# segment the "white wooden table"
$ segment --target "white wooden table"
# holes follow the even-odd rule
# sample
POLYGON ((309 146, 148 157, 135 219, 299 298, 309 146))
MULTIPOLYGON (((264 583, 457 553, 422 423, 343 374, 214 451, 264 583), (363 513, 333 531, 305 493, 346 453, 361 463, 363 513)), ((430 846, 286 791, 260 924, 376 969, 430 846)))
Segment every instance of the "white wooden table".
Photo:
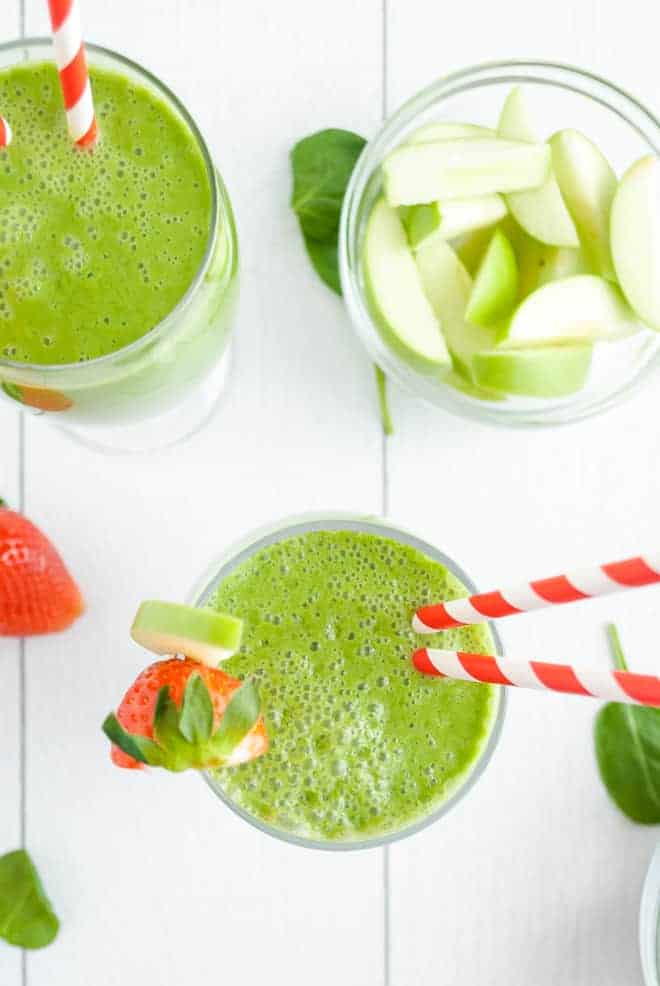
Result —
MULTIPOLYGON (((477 789, 444 822, 386 851, 317 855, 268 839, 228 813, 196 777, 132 776, 112 768, 99 724, 137 669, 139 657, 126 632, 137 601, 146 596, 182 598, 214 553, 237 536, 278 516, 304 510, 349 509, 388 514, 453 554, 484 588, 503 578, 546 574, 570 564, 621 556, 660 541, 660 404, 652 387, 609 416, 568 429, 525 433, 498 431, 454 419, 394 393, 395 438, 381 439, 369 362, 353 336, 340 302, 313 278, 290 209, 288 152, 296 138, 329 124, 372 134, 382 117, 423 84, 447 70, 496 57, 538 57, 574 62, 611 77, 658 109, 657 16, 646 0, 557 1, 548 8, 518 0, 441 4, 422 0, 244 1, 190 0, 84 0, 87 37, 128 53, 168 81, 193 111, 211 143, 237 209, 243 259, 243 286, 231 393, 211 426, 181 449, 143 460, 104 458, 74 445, 44 424, 0 409, 0 491, 52 534, 84 589, 89 611, 70 634, 26 643, 0 642, 0 852, 26 842, 38 862, 63 923, 55 945, 25 957, 0 943, 0 986, 180 986, 185 983, 276 982, 294 986, 636 986, 641 979, 635 936, 640 885, 658 834, 630 824, 611 807, 597 777, 592 748, 593 702, 513 694, 501 746, 477 789)), ((503 634, 510 652, 605 663, 603 620, 614 614, 635 667, 657 668, 657 590, 507 623, 503 634)), ((3 0, 2 38, 46 32, 45 0, 3 0)))

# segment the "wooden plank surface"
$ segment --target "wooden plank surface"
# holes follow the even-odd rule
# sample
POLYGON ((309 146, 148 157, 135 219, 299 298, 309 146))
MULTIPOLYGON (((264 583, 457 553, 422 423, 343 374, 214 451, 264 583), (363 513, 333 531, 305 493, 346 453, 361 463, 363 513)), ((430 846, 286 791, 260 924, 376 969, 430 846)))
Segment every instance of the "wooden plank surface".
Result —
MULTIPOLYGON (((596 706, 586 701, 520 693, 512 695, 500 748, 483 780, 453 814, 418 838, 391 849, 391 982, 399 986, 413 982, 452 986, 553 986, 560 982, 590 986, 634 986, 641 981, 637 939, 637 916, 641 884, 658 832, 632 825, 613 810, 596 775, 591 732, 596 706)), ((616 412, 578 426, 551 431, 507 432, 455 420, 404 398, 395 409, 399 432, 390 447, 388 466, 390 511, 456 557, 483 588, 563 570, 569 565, 620 557, 655 543, 660 476, 656 393, 651 387, 616 412), (424 483, 411 482, 423 462, 424 483)), ((535 57, 574 63, 614 78, 656 109, 660 100, 651 8, 635 0, 626 10, 627 33, 610 4, 561 2, 548 11, 514 0, 495 5, 469 3, 447 10, 420 0, 389 0, 388 61, 388 110, 443 72, 486 60, 535 57)), ((502 637, 510 653, 606 666, 603 622, 616 618, 635 667, 659 668, 654 641, 658 598, 652 591, 501 623, 502 637)))
MULTIPOLYGON (((22 840, 21 765, 21 686, 20 645, 16 640, 0 639, 0 855, 18 848, 22 840)), ((19 415, 4 402, 0 407, 0 497, 13 507, 19 506, 20 491, 19 415)), ((9 946, 0 940, 0 983, 4 986, 22 986, 22 956, 19 950, 9 946)), ((3 23, 8 37, 17 35, 19 31, 19 0, 8 0, 3 16, 3 23)))
MULTIPOLYGON (((68 636, 28 645, 28 828, 31 841, 48 861, 51 881, 61 903, 63 927, 56 947, 29 957, 29 986, 119 986, 144 981, 166 986, 222 978, 301 984, 315 983, 369 986, 382 980, 382 865, 379 853, 353 857, 308 853, 265 838, 226 812, 197 777, 133 777, 111 768, 99 723, 140 667, 143 656, 128 641, 127 628, 138 601, 146 596, 182 599, 214 555, 250 529, 281 515, 327 507, 380 510, 381 440, 373 406, 371 371, 343 317, 341 305, 310 273, 289 208, 288 150, 297 137, 326 123, 347 120, 357 128, 373 127, 380 110, 380 6, 341 1, 321 31, 316 12, 304 3, 235 5, 168 0, 145 4, 86 0, 83 13, 89 37, 126 52, 162 75, 185 100, 206 132, 235 204, 244 265, 232 387, 216 420, 188 445, 156 457, 119 460, 93 455, 34 423, 27 436, 27 505, 32 514, 50 525, 87 594, 88 614, 68 636)), ((42 0, 29 0, 28 31, 46 29, 42 0)))
MULTIPOLYGON (((25 508, 54 537, 84 589, 89 611, 71 633, 27 645, 27 837, 63 919, 62 935, 50 949, 28 955, 23 982, 19 952, 0 946, 0 986, 123 986, 144 981, 173 986, 210 976, 355 986, 556 986, 635 986, 640 980, 635 927, 640 885, 657 833, 630 825, 611 809, 596 774, 591 743, 593 704, 517 693, 511 699, 501 747, 477 788, 447 819, 389 852, 389 925, 384 940, 383 853, 338 855, 307 853, 268 839, 224 811, 195 777, 127 777, 109 766, 99 723, 139 666, 140 656, 125 632, 137 602, 146 595, 182 598, 213 555, 249 529, 279 516, 306 510, 349 509, 379 513, 385 493, 392 516, 454 555, 483 587, 645 547, 653 540, 660 482, 657 400, 652 388, 612 414, 577 427, 546 432, 507 432, 461 422, 395 393, 396 436, 388 444, 385 472, 369 367, 338 301, 311 276, 289 208, 288 149, 300 135, 327 125, 351 127, 369 136, 378 127, 385 78, 389 110, 440 73, 480 60, 534 55, 578 63, 614 77, 657 108, 659 97, 652 14, 639 0, 626 13, 627 33, 611 5, 559 3, 548 17, 517 0, 490 7, 470 2, 451 12, 420 0, 339 1, 330 11, 296 0, 221 5, 211 0, 164 0, 142 4, 85 0, 83 15, 89 38, 123 51, 155 70, 181 95, 206 132, 236 206, 243 260, 243 284, 232 381, 223 407, 208 429, 182 448, 148 458, 107 459, 76 446, 38 421, 26 421, 25 508), (386 61, 383 65, 382 13, 387 13, 386 61)), ((628 598, 508 622, 502 632, 510 652, 599 663, 607 660, 601 624, 615 616, 635 667, 654 667, 655 598, 650 590, 628 598)), ((0 643, 0 685, 10 713, 0 718, 1 850, 20 840, 19 646, 0 643)), ((16 415, 1 408, 0 489, 15 502, 20 482, 16 415)), ((47 30, 43 0, 27 0, 27 32, 47 30)))

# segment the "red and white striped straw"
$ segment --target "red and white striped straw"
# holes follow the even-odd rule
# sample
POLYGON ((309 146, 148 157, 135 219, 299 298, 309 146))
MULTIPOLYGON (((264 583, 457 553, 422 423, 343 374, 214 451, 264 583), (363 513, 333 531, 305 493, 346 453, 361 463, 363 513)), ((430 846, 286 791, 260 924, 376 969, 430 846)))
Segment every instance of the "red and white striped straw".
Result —
POLYGON ((91 146, 97 138, 97 127, 85 51, 82 36, 77 0, 48 0, 53 37, 54 56, 59 73, 70 136, 79 147, 91 146))
POLYGON ((610 671, 576 668, 568 665, 511 659, 501 656, 484 655, 448 650, 422 648, 414 653, 412 661, 417 670, 425 674, 467 681, 528 688, 580 695, 619 702, 658 707, 660 703, 660 677, 617 670, 610 671))
POLYGON ((0 148, 8 146, 10 144, 12 137, 12 132, 9 123, 0 115, 0 148))
POLYGON ((424 634, 478 623, 552 606, 586 599, 660 582, 660 555, 643 557, 639 556, 591 568, 587 568, 562 575, 526 583, 506 589, 493 591, 422 607, 413 616, 413 630, 424 634))

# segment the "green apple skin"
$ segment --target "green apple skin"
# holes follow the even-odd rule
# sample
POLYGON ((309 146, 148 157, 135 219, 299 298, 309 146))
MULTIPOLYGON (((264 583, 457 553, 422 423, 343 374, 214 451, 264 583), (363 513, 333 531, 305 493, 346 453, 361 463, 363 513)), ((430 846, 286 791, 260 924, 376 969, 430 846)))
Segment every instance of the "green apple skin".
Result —
POLYGON ((416 264, 406 238, 405 230, 397 213, 381 198, 376 202, 368 219, 363 246, 363 266, 367 297, 375 322, 384 340, 393 351, 417 370, 426 373, 437 371, 438 366, 449 366, 451 362, 440 325, 424 291, 416 264))
POLYGON ((533 292, 519 305, 509 323, 508 334, 503 345, 521 347, 571 341, 595 341, 599 339, 610 341, 628 336, 640 330, 640 325, 618 286, 594 275, 578 275, 546 284, 533 292))
POLYGON ((451 240, 478 229, 491 227, 501 220, 508 212, 503 197, 494 194, 475 198, 450 200, 422 205, 403 207, 399 210, 407 233, 410 245, 415 249, 428 237, 437 235, 446 240, 451 240))
POLYGON ((416 261, 424 290, 440 324, 454 365, 469 376, 473 354, 481 350, 492 348, 496 343, 496 335, 492 330, 472 325, 466 321, 465 314, 472 287, 472 279, 451 247, 444 240, 436 238, 422 245, 416 255, 416 261))
POLYGON ((592 272, 611 280, 616 280, 610 246, 610 213, 617 186, 616 175, 601 151, 585 136, 578 131, 569 129, 558 132, 550 140, 552 155, 552 165, 565 203, 576 227, 581 245, 592 267, 592 272))
POLYGON ((183 654, 213 667, 232 656, 240 646, 243 624, 240 619, 208 609, 154 600, 141 603, 131 629, 131 635, 138 644, 159 655, 183 654))
POLYGON ((644 323, 655 330, 660 332, 660 161, 653 155, 648 155, 631 166, 622 179, 615 195, 611 212, 611 246, 615 270, 622 289, 628 301, 644 323))
MULTIPOLYGON (((531 237, 547 245, 578 248, 579 241, 574 223, 566 207, 555 176, 552 170, 543 185, 535 190, 509 193, 506 198, 508 207, 518 223, 531 237)), ((504 104, 498 124, 498 134, 502 139, 538 143, 538 137, 532 121, 523 88, 519 86, 511 90, 504 104)))
POLYGON ((392 207, 421 204, 448 199, 468 198, 541 186, 546 179, 550 166, 550 149, 544 145, 488 139, 465 138, 400 146, 387 157, 382 166, 386 198, 392 207))
POLYGON ((451 140, 465 138, 494 138, 498 135, 494 130, 480 125, 470 124, 437 122, 424 125, 413 132, 406 142, 407 144, 425 143, 434 141, 451 140))
POLYGON ((477 385, 510 395, 541 398, 558 398, 570 395, 582 389, 588 376, 592 355, 592 346, 588 344, 540 347, 514 350, 497 350, 475 354, 472 364, 473 377, 477 385))
POLYGON ((465 315, 466 319, 473 324, 484 327, 493 327, 503 322, 512 312, 516 305, 518 294, 518 267, 513 247, 503 232, 498 228, 494 234, 478 269, 469 298, 465 315))
POLYGON ((442 216, 439 202, 435 202, 421 205, 401 207, 398 212, 405 229, 410 246, 414 249, 425 240, 436 233, 441 225, 442 216))

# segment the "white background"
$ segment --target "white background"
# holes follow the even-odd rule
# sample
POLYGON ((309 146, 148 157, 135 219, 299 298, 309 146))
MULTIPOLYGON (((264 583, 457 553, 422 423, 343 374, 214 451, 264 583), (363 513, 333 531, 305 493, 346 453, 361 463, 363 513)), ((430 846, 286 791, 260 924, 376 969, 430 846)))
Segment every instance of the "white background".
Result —
MULTIPOLYGON (((50 532, 85 591, 89 611, 69 634, 26 643, 0 642, 0 852, 14 848, 24 839, 37 860, 63 924, 55 945, 26 957, 0 943, 0 986, 180 986, 187 983, 276 982, 294 986, 634 986, 641 981, 636 939, 638 898, 657 833, 628 823, 608 802, 596 773, 591 740, 595 704, 584 699, 512 694, 501 747, 475 791, 445 821, 384 853, 314 854, 267 839, 228 813, 195 776, 134 776, 111 767, 99 724, 139 668, 141 656, 126 631, 141 597, 182 598, 213 555, 251 528, 294 511, 336 509, 385 512, 456 557, 482 587, 656 547, 660 482, 660 403, 653 387, 608 416, 569 429, 524 433, 500 431, 453 419, 394 392, 395 438, 381 440, 369 362, 354 338, 339 300, 314 278, 288 206, 290 146, 302 135, 325 126, 344 126, 370 136, 388 111, 442 72, 487 59, 531 56, 572 62, 605 74, 658 109, 657 20, 648 0, 556 2, 549 6, 517 0, 447 4, 425 0, 240 0, 83 0, 87 37, 132 55, 170 83, 199 120, 225 177, 236 209, 243 257, 243 286, 231 390, 222 411, 207 429, 181 449, 146 459, 107 459, 76 446, 43 423, 0 409, 0 490, 50 532)), ((509 621, 502 629, 510 653, 605 665, 604 620, 616 617, 634 667, 656 667, 658 590, 509 621)), ((46 31, 45 0, 3 0, 2 39, 46 31)))

